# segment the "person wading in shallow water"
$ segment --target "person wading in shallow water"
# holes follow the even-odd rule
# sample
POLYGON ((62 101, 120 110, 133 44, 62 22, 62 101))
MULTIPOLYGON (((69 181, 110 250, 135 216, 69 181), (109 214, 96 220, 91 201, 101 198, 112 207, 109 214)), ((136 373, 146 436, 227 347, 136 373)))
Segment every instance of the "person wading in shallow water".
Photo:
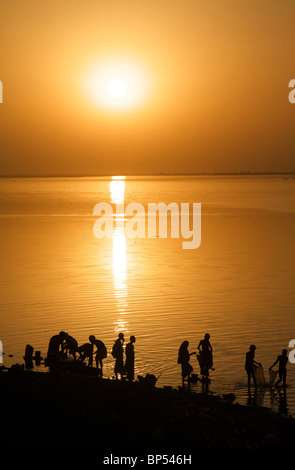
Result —
POLYGON ((115 342, 112 349, 112 356, 116 359, 114 371, 115 373, 116 379, 118 379, 118 374, 120 374, 121 379, 123 379, 124 361, 123 357, 124 355, 124 351, 123 347, 124 341, 124 335, 123 333, 119 333, 118 338, 115 342))
POLYGON ((128 381, 133 381, 134 379, 134 373, 135 359, 134 344, 136 341, 136 339, 134 335, 130 336, 130 342, 126 345, 125 352, 126 358, 125 362, 124 371, 126 373, 128 381))
POLYGON ((178 364, 181 364, 182 384, 184 386, 185 379, 187 379, 188 383, 189 386, 190 384, 190 376, 193 370, 193 368, 189 362, 190 360, 190 356, 194 354, 196 354, 196 352, 189 353, 188 349, 189 343, 188 341, 183 341, 179 349, 178 356, 178 364))
POLYGON ((209 340, 210 340, 210 334, 206 333, 208 334, 205 334, 204 339, 199 342, 198 349, 201 352, 198 356, 201 372, 203 379, 208 379, 209 374, 209 370, 212 369, 213 371, 213 349, 209 340))
POLYGON ((255 369, 256 367, 262 365, 254 360, 256 347, 255 345, 250 345, 249 350, 246 354, 245 368, 247 373, 248 379, 248 388, 250 388, 251 378, 252 376, 255 388, 257 388, 257 384, 255 376, 255 369))
POLYGON ((287 368, 286 370, 286 368, 288 360, 287 351, 288 353, 287 349, 283 349, 281 355, 279 355, 274 363, 269 369, 272 370, 273 367, 278 363, 279 363, 279 368, 278 373, 279 371, 279 378, 275 384, 276 387, 283 379, 283 387, 287 386, 286 385, 287 368))

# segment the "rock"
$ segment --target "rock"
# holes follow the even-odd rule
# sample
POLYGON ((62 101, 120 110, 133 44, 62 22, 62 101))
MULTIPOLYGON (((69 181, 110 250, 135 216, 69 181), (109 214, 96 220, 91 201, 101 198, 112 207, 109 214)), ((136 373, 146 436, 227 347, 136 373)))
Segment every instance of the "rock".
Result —
POLYGON ((157 379, 155 375, 151 374, 146 374, 146 376, 145 377, 138 375, 138 379, 139 383, 144 384, 144 385, 153 387, 156 385, 157 379))
POLYGON ((223 398, 226 400, 233 401, 236 399, 236 395, 233 393, 229 393, 227 394, 223 394, 223 398))
POLYGON ((24 365, 18 364, 14 364, 8 369, 8 373, 11 375, 16 375, 14 376, 21 375, 24 373, 24 365))

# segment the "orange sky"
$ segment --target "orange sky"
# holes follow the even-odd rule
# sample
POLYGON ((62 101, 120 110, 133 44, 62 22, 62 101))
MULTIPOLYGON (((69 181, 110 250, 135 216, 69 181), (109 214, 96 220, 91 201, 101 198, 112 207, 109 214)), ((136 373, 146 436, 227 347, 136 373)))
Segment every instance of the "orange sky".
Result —
POLYGON ((75 175, 265 171, 294 171, 294 143, 295 107, 288 100, 288 82, 295 77, 295 4, 293 0, 108 0, 51 0, 47 2, 38 0, 0 0, 0 79, 3 84, 3 102, 0 106, 0 150, 2 175, 75 175), (119 112, 104 109, 90 100, 84 85, 88 73, 100 63, 112 57, 134 62, 147 76, 150 83, 148 98, 134 108, 119 112))

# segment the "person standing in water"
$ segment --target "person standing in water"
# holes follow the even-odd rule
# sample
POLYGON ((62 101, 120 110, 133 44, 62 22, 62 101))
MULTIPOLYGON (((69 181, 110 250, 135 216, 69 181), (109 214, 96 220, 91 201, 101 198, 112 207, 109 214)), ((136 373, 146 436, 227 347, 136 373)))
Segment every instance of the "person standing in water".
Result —
POLYGON ((248 388, 250 389, 251 378, 252 376, 255 388, 257 388, 257 384, 255 376, 255 369, 256 367, 262 365, 254 360, 256 347, 255 345, 250 345, 249 350, 246 354, 245 367, 246 373, 247 371, 248 383, 248 388))
POLYGON ((213 367, 213 349, 210 342, 210 334, 206 333, 204 337, 204 339, 199 342, 198 349, 200 353, 198 356, 201 372, 203 378, 207 378, 209 375, 209 370, 214 368, 213 367))
POLYGON ((124 363, 124 351, 123 347, 124 341, 124 335, 123 333, 119 333, 118 338, 115 342, 112 349, 112 355, 116 360, 114 369, 115 375, 117 380, 118 378, 118 374, 120 374, 122 380, 123 379, 124 363))
POLYGON ((194 354, 196 354, 196 352, 189 353, 188 349, 189 343, 188 341, 183 341, 179 349, 178 356, 178 364, 182 364, 181 365, 182 384, 184 388, 184 384, 186 377, 189 385, 190 385, 190 376, 193 370, 193 368, 189 362, 190 360, 190 356, 194 354))
POLYGON ((131 335, 133 336, 130 336, 130 341, 126 346, 125 351, 126 359, 125 363, 124 372, 126 373, 128 381, 133 381, 134 379, 134 373, 135 359, 134 344, 136 340, 135 336, 131 335))
POLYGON ((279 355, 274 363, 269 369, 270 371, 278 362, 279 364, 279 371, 278 369, 279 375, 279 379, 275 384, 276 387, 283 379, 283 387, 287 386, 286 385, 287 368, 286 370, 286 368, 288 360, 287 351, 287 349, 283 349, 281 355, 279 355))

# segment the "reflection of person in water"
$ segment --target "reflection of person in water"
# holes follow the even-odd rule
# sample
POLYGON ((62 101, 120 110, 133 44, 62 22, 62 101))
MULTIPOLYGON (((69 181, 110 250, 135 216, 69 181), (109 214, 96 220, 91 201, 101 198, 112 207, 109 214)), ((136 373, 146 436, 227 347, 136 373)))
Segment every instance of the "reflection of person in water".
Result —
POLYGON ((200 365, 201 373, 203 377, 203 378, 209 376, 209 370, 214 368, 213 367, 213 349, 210 342, 210 334, 206 333, 208 334, 205 334, 204 339, 199 342, 198 349, 200 352, 199 356, 198 354, 198 358, 200 365))
POLYGON ((183 387, 186 377, 189 385, 190 376, 193 370, 193 368, 189 362, 190 360, 190 356, 194 354, 196 354, 196 352, 191 353, 190 354, 188 350, 189 342, 184 340, 179 349, 178 356, 178 364, 181 364, 182 380, 183 387))
POLYGON ((279 375, 279 379, 275 384, 276 387, 283 379, 283 384, 284 388, 286 386, 286 382, 287 370, 286 368, 288 360, 287 351, 286 349, 283 349, 281 355, 279 355, 274 363, 269 369, 272 370, 273 367, 278 363, 279 363, 279 371, 278 369, 279 375))

